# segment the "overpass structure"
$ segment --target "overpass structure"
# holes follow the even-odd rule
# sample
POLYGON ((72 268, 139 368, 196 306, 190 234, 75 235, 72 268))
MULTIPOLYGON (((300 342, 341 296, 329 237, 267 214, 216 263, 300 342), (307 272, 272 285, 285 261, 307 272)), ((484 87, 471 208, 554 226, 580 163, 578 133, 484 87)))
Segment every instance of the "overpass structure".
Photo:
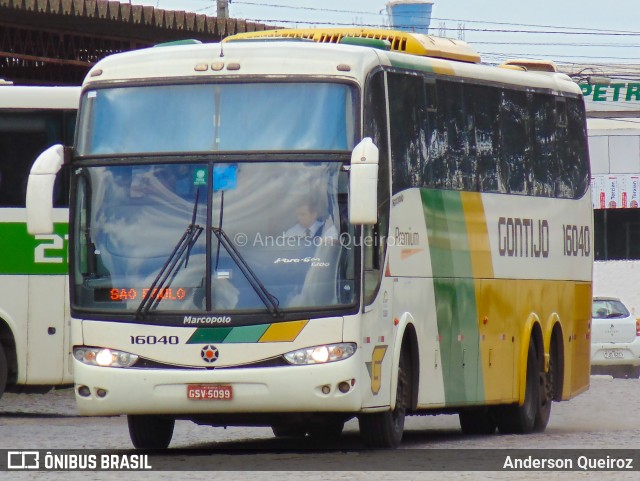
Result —
POLYGON ((0 0, 0 77, 20 85, 50 84, 55 85, 80 85, 88 69, 103 57, 115 53, 147 47, 163 42, 185 39, 195 39, 205 42, 214 42, 233 34, 267 29, 266 25, 238 19, 226 19, 188 12, 163 10, 152 7, 105 0, 0 0))

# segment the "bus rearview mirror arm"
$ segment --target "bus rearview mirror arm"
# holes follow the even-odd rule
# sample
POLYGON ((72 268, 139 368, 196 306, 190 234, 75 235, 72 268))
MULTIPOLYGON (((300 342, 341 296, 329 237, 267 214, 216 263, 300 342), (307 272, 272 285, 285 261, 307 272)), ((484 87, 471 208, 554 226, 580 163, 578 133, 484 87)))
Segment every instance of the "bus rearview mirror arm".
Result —
POLYGON ((59 172, 69 155, 69 151, 60 144, 56 144, 43 151, 36 159, 31 168, 28 181, 26 199, 27 221, 27 230, 29 234, 51 234, 53 230, 53 191, 57 173, 59 172))
POLYGON ((351 224, 360 225, 369 225, 376 224, 377 220, 377 192, 379 151, 371 138, 366 137, 353 149, 350 164, 349 203, 349 219, 351 224))

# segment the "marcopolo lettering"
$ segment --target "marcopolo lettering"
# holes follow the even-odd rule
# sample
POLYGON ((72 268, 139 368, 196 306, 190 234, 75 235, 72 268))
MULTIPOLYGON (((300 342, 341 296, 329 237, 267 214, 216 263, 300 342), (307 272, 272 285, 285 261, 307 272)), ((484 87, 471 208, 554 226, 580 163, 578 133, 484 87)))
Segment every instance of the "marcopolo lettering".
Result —
POLYGON ((215 324, 227 324, 231 322, 231 318, 228 316, 192 316, 184 316, 183 324, 194 324, 198 325, 215 324))
POLYGON ((547 258, 549 254, 549 224, 547 220, 543 219, 518 218, 508 217, 500 217, 498 223, 499 256, 518 257, 524 257, 547 258))

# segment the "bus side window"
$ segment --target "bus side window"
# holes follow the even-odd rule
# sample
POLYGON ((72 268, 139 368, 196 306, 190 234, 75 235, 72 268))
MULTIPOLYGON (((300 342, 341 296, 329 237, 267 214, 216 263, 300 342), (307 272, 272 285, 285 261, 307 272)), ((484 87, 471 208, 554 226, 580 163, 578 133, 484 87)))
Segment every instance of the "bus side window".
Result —
POLYGON ((364 135, 371 138, 379 150, 378 193, 378 220, 376 226, 364 226, 362 230, 364 257, 363 275, 364 289, 364 305, 369 304, 374 300, 379 288, 383 272, 388 232, 389 210, 389 165, 387 131, 387 114, 385 90, 385 73, 380 71, 373 74, 368 80, 365 91, 364 128, 364 135))
POLYGON ((527 97, 525 92, 504 90, 502 94, 501 109, 501 118, 502 154, 498 164, 499 177, 502 183, 501 188, 505 193, 518 194, 530 194, 532 180, 529 176, 530 166, 529 151, 529 112, 527 106, 527 97))
MULTIPOLYGON (((2 168, 2 188, 0 188, 0 207, 25 207, 26 187, 31 166, 39 154, 47 148, 55 144, 65 141, 62 130, 63 124, 63 114, 59 111, 20 112, 16 111, 7 111, 0 114, 0 164, 2 168)), ((64 169, 56 183, 54 206, 68 206, 68 171, 64 169)))
POLYGON ((428 139, 427 118, 427 105, 425 96, 424 81, 423 76, 410 75, 398 73, 388 73, 390 131, 393 187, 391 191, 395 194, 409 188, 422 185, 422 178, 423 166, 426 160, 428 139))

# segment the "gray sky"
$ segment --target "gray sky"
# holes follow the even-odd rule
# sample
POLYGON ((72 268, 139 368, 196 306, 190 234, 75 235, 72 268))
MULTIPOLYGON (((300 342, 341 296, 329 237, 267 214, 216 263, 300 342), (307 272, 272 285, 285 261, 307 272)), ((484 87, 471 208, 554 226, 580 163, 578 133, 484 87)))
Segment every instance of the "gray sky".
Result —
MULTIPOLYGON (((640 23, 637 18, 639 0, 610 0, 606 2, 591 0, 540 0, 525 2, 514 0, 434 0, 430 33, 457 38, 462 37, 482 55, 483 61, 495 63, 507 58, 522 57, 551 59, 559 63, 573 63, 596 66, 608 63, 640 63, 640 23)), ((287 27, 358 25, 383 26, 389 22, 385 13, 386 0, 230 0, 230 16, 287 27)), ((212 15, 216 15, 216 0, 132 0, 131 3, 148 5, 169 10, 183 10, 212 15)))

